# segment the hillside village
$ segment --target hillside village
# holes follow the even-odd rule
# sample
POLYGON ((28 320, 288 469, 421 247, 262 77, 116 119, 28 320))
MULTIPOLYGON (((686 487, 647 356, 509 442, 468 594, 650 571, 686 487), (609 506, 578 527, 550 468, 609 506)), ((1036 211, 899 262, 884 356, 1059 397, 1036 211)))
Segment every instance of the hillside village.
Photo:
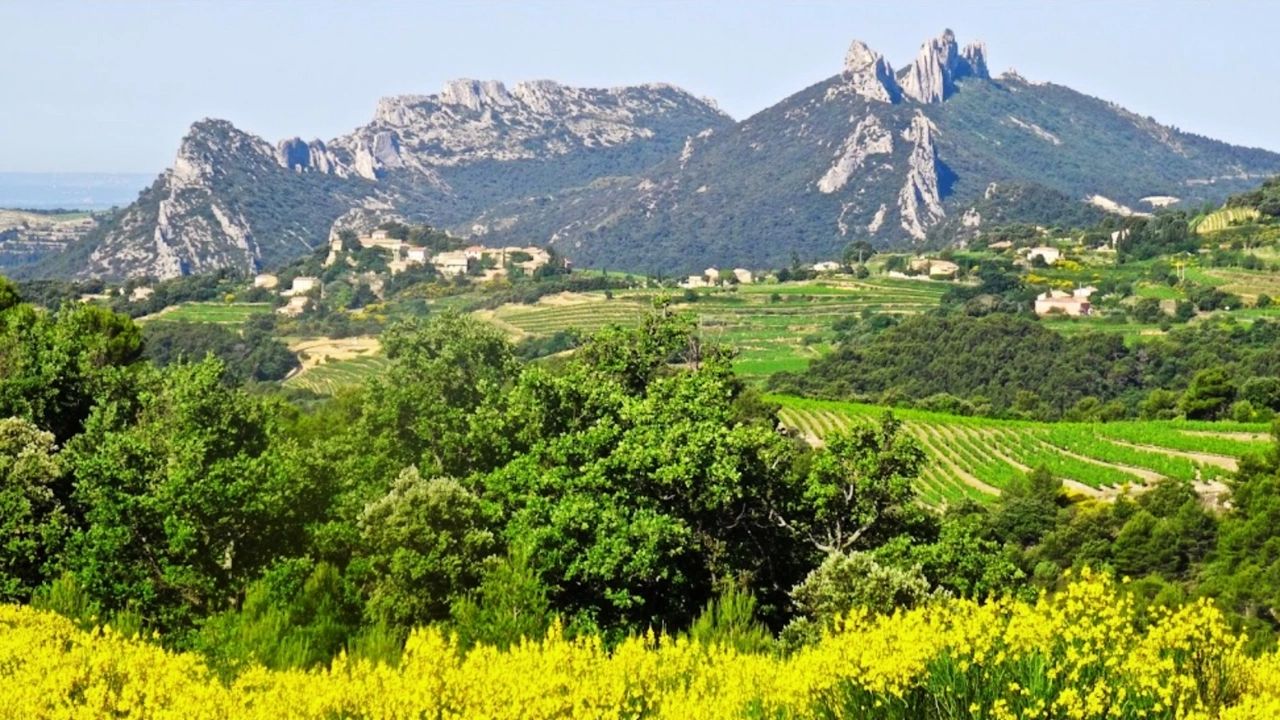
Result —
MULTIPOLYGON (((858 263, 866 248, 840 259, 820 259, 783 268, 706 268, 703 273, 675 279, 619 275, 621 282, 654 291, 723 292, 747 287, 804 282, 864 282, 875 277, 917 283, 924 281, 970 289, 982 286, 984 274, 998 268, 1032 292, 1026 298, 1027 310, 1047 319, 1077 319, 1101 327, 1132 327, 1132 322, 1155 323, 1146 333, 1161 332, 1171 322, 1184 320, 1199 312, 1223 312, 1261 304, 1266 307, 1279 287, 1214 281, 1204 275, 1207 268, 1239 266, 1242 270, 1280 268, 1280 259, 1273 256, 1270 225, 1257 225, 1260 216, 1225 207, 1197 219, 1180 254, 1134 257, 1131 220, 1094 230, 1065 231, 1037 226, 1009 226, 978 235, 963 247, 911 254, 873 252, 858 263), (1260 229, 1248 249, 1240 231, 1250 222, 1260 229)), ((434 289, 429 294, 449 296, 503 292, 503 288, 522 287, 537 278, 572 276, 572 265, 545 248, 534 246, 486 247, 435 230, 392 223, 364 233, 335 235, 320 255, 274 272, 255 274, 244 295, 270 304, 282 317, 301 318, 322 305, 332 308, 335 292, 340 305, 349 302, 353 291, 369 294, 360 304, 389 301, 409 286, 434 289)), ((82 300, 114 303, 118 293, 133 307, 152 307, 154 287, 135 281, 119 289, 83 293, 82 300)))

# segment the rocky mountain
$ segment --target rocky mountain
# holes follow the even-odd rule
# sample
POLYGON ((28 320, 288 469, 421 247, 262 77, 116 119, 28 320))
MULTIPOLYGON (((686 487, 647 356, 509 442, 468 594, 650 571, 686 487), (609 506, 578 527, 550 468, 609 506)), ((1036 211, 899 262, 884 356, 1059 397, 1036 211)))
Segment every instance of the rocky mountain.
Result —
POLYGON ((832 258, 853 238, 868 239, 880 246, 902 247, 952 241, 965 235, 940 230, 979 231, 985 221, 1071 222, 1103 211, 1143 213, 1176 197, 1184 207, 1217 200, 1280 171, 1280 154, 1235 146, 1186 133, 1060 85, 1028 80, 1011 71, 993 78, 982 43, 959 46, 951 30, 925 43, 911 63, 896 72, 883 56, 856 40, 849 49, 841 72, 729 128, 693 137, 680 154, 638 176, 605 178, 585 187, 497 206, 457 231, 487 234, 494 243, 517 237, 550 244, 582 264, 667 273, 699 270, 710 264, 782 265, 795 253, 805 260, 832 258))
POLYGON ((346 226, 366 227, 391 217, 448 226, 461 223, 497 203, 582 186, 603 175, 637 173, 678 152, 689 135, 731 127, 732 120, 710 103, 671 86, 655 85, 609 89, 580 89, 546 81, 524 82, 509 89, 501 83, 460 80, 448 83, 439 94, 383 98, 369 124, 332 141, 288 139, 274 145, 218 119, 196 122, 182 141, 173 165, 99 233, 40 269, 46 274, 174 276, 230 266, 250 271, 287 262, 324 243, 332 232, 346 226))
POLYGON ((487 243, 530 242, 554 247, 581 265, 675 274, 717 264, 764 266, 834 257, 854 237, 893 247, 961 241, 989 223, 1016 219, 1051 224, 1103 211, 1126 213, 1219 200, 1280 171, 1280 155, 1192 135, 1059 85, 1025 79, 1011 71, 993 77, 984 44, 959 45, 950 30, 924 43, 916 57, 899 70, 863 42, 853 42, 838 73, 737 124, 707 101, 662 84, 605 90, 573 88, 545 81, 505 85, 468 80, 451 82, 437 95, 385 98, 369 124, 331 141, 288 139, 273 145, 219 120, 197 122, 182 142, 173 167, 90 238, 38 269, 44 274, 173 275, 227 266, 251 269, 274 266, 307 252, 343 226, 367 226, 392 218, 429 223, 487 243))

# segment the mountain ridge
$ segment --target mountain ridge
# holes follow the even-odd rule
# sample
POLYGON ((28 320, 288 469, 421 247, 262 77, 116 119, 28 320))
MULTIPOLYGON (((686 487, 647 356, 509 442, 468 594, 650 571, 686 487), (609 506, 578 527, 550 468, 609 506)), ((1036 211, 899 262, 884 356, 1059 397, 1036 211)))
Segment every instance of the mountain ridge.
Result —
POLYGON ((881 246, 912 247, 931 240, 930 230, 957 216, 979 232, 992 185, 1044 188, 1035 197, 1139 209, 1143 197, 1175 197, 1186 203, 1218 200, 1260 178, 1280 173, 1280 154, 1230 145, 1184 132, 1057 84, 1029 81, 1011 71, 992 77, 984 43, 960 44, 949 29, 924 43, 910 63, 898 69, 860 40, 850 43, 839 72, 737 123, 712 104, 666 83, 604 89, 574 88, 541 79, 514 84, 466 79, 450 81, 436 94, 383 97, 369 123, 330 141, 289 138, 272 143, 215 120, 198 121, 184 139, 172 168, 82 246, 43 268, 85 275, 176 275, 229 266, 249 271, 285 262, 320 244, 341 227, 366 228, 387 219, 427 222, 481 242, 548 244, 579 263, 642 271, 681 271, 718 264, 778 265, 796 254, 814 260, 833 256, 851 239, 867 239, 881 246))

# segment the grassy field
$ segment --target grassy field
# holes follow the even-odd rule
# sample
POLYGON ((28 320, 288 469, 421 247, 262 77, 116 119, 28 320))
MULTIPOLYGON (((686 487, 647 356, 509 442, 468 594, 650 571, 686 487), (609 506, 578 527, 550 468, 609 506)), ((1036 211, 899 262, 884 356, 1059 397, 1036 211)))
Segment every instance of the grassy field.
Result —
POLYGON ((733 346, 739 351, 735 370, 750 377, 762 377, 780 371, 799 371, 830 348, 834 338, 833 323, 842 318, 866 312, 905 314, 917 313, 936 306, 950 285, 943 283, 886 278, 860 279, 828 279, 799 283, 743 285, 732 289, 699 290, 694 302, 685 301, 682 294, 653 290, 615 291, 613 299, 607 299, 603 292, 551 297, 533 305, 505 305, 493 311, 483 311, 479 315, 516 335, 548 335, 561 330, 576 329, 589 332, 611 324, 629 325, 638 321, 661 292, 673 296, 676 309, 694 313, 698 318, 703 337, 733 346))
MULTIPOLYGON (((936 507, 968 498, 986 502, 1013 479, 1040 465, 1046 467, 1076 494, 1109 499, 1128 487, 1137 489, 1166 477, 1209 483, 1224 477, 1235 469, 1241 456, 1264 452, 1270 445, 1264 424, 1216 423, 1177 421, 1131 421, 1108 423, 1044 423, 964 417, 907 409, 893 410, 908 433, 923 445, 929 460, 917 486, 924 501, 936 507)), ((884 407, 773 395, 782 406, 782 421, 814 442, 858 420, 881 417, 884 407)))
POLYGON ((140 319, 140 321, 162 321, 209 323, 233 325, 244 323, 251 316, 272 311, 272 305, 268 303, 190 302, 167 308, 163 312, 140 319))

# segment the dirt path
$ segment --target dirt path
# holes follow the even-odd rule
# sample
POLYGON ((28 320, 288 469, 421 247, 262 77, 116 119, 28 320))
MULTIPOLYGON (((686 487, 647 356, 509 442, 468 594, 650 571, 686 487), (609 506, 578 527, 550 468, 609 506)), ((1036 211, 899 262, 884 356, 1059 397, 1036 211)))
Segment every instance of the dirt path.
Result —
POLYGON ((1177 450, 1156 446, 1131 443, 1113 438, 1107 438, 1108 441, 1116 444, 1146 451, 1157 452, 1176 457, 1182 457, 1206 465, 1212 465, 1233 472, 1238 471, 1238 462, 1236 458, 1226 456, 1177 450))
POLYGON ((157 319, 178 309, 179 305, 169 305, 156 312, 135 318, 134 323, 145 323, 157 319))
POLYGON ((1270 435, 1266 433, 1211 431, 1180 430, 1181 433, 1188 435, 1204 437, 1228 439, 1247 442, 1264 442, 1270 440, 1270 435))
MULTIPOLYGON (((1144 484, 1129 486, 1096 488, 1069 478, 1060 478, 1064 488, 1073 493, 1095 499, 1106 501, 1113 501, 1123 493, 1138 494, 1150 488, 1144 484)), ((1128 472, 1138 471, 1151 472, 1144 469, 1130 466, 1105 463, 1069 452, 1040 441, 1057 452, 1074 457, 1083 461, 1106 465, 1128 472)), ((1001 450, 992 445, 989 449, 992 454, 1024 472, 1030 472, 1032 468, 1008 456, 1001 450)), ((983 433, 993 440, 1001 438, 1002 432, 992 429, 982 429, 983 433)), ((1151 473, 1157 480, 1163 477, 1156 473, 1151 473)))
MULTIPOLYGON (((988 446, 988 450, 994 456, 1018 470, 1025 473, 1031 471, 1030 467, 1016 460, 1004 453, 1001 448, 993 444, 988 446)), ((1000 441, 1002 438, 1003 433, 997 430, 989 428, 984 428, 977 431, 982 435, 990 440, 1000 441)))
POLYGON ((495 310, 487 309, 475 311, 472 315, 486 322, 495 326, 504 332, 512 339, 517 341, 529 335, 526 331, 498 317, 495 310))

